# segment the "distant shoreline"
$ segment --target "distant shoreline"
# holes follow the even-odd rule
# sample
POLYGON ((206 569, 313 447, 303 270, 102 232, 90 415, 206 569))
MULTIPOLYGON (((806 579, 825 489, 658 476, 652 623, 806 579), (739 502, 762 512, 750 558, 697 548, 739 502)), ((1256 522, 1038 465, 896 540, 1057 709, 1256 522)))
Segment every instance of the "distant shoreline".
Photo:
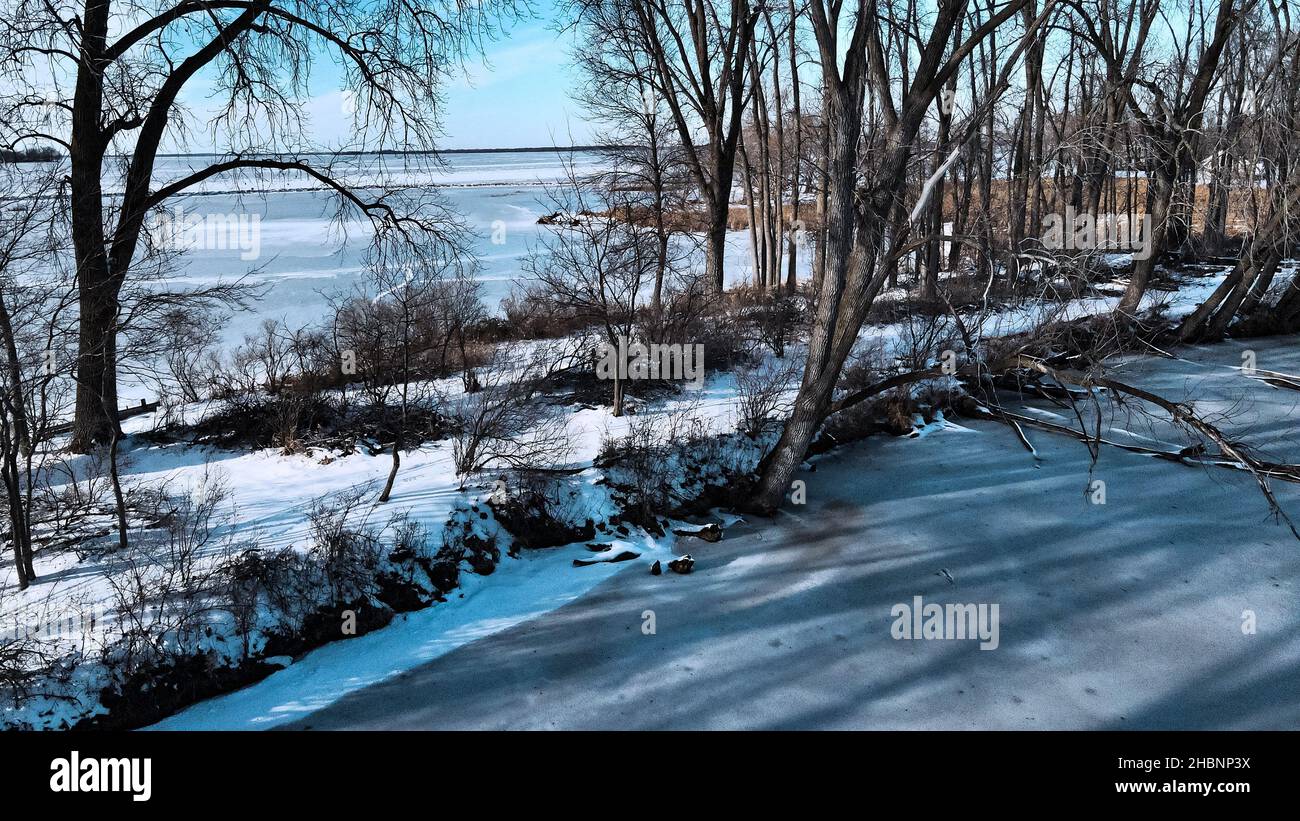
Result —
MULTIPOLYGON (((440 149, 432 151, 407 151, 394 149, 375 151, 350 151, 332 152, 328 151, 302 152, 303 156, 319 156, 324 155, 339 156, 388 155, 394 156, 428 154, 488 154, 511 153, 569 153, 604 150, 613 147, 606 145, 576 145, 572 146, 494 148, 474 148, 440 149)), ((194 152, 190 153, 157 153, 158 158, 199 157, 213 157, 228 156, 228 152, 194 152)))
MULTIPOLYGON (((519 153, 572 152, 605 150, 614 147, 606 145, 580 145, 576 146, 544 147, 498 148, 477 148, 445 149, 436 151, 431 153, 448 154, 497 153, 519 153)), ((394 153, 430 153, 428 152, 390 152, 394 153)))

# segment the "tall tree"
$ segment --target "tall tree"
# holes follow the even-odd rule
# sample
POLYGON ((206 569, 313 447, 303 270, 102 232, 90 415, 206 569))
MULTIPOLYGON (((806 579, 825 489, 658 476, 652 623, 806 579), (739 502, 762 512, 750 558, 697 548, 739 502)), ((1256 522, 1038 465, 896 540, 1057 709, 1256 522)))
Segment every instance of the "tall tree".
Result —
POLYGON ((1137 47, 1127 59, 1119 53, 1104 27, 1099 29, 1086 15, 1079 18, 1112 73, 1124 76, 1120 89, 1150 147, 1151 159, 1148 174, 1147 214, 1151 224, 1144 258, 1135 261, 1130 281, 1116 309, 1122 315, 1135 316, 1159 258, 1168 246, 1174 220, 1172 209, 1177 182, 1189 174, 1194 178, 1198 168, 1200 137, 1206 103, 1214 86, 1222 54, 1241 16, 1256 4, 1256 0, 1218 0, 1212 23, 1201 13, 1201 0, 1194 2, 1188 11, 1183 38, 1174 44, 1175 55, 1164 68, 1164 82, 1144 76, 1137 62, 1161 8, 1158 0, 1143 0, 1137 47))
POLYGON ((63 145, 69 156, 71 227, 79 289, 80 330, 73 448, 81 450, 113 439, 116 431, 119 314, 122 289, 146 246, 147 216, 169 200, 219 176, 238 188, 254 173, 304 176, 339 196, 340 209, 369 218, 377 244, 392 240, 435 244, 443 231, 437 212, 386 190, 382 183, 362 190, 338 175, 332 155, 312 155, 306 111, 312 67, 327 59, 339 65, 356 125, 350 150, 399 147, 411 151, 432 149, 438 129, 437 86, 467 51, 492 34, 499 18, 515 14, 515 0, 427 0, 418 3, 378 0, 86 0, 77 8, 36 0, 8 0, 0 12, 0 76, 10 89, 0 100, 0 147, 15 147, 41 139, 63 145), (209 125, 221 155, 175 180, 156 181, 158 151, 166 144, 181 144, 193 124, 184 117, 183 93, 200 86, 218 111, 209 125), (114 156, 123 157, 119 192, 105 189, 114 156))
POLYGON ((65 357, 72 291, 70 273, 58 263, 66 248, 65 220, 55 195, 61 179, 52 162, 25 169, 0 160, 0 269, 0 484, 4 484, 0 505, 5 511, 19 589, 25 589, 35 580, 32 514, 36 472, 44 455, 41 450, 53 433, 53 421, 66 407, 62 399, 67 395, 68 379, 59 379, 57 363, 65 357))
POLYGON ((608 2, 624 4, 630 13, 627 34, 649 61, 651 69, 646 76, 653 94, 664 101, 679 136, 684 159, 696 185, 705 213, 706 258, 704 274, 716 292, 723 290, 726 234, 737 153, 750 86, 747 80, 748 54, 760 11, 751 7, 748 0, 731 0, 725 5, 707 0, 571 0, 572 8, 580 25, 593 16, 606 14, 608 2))
POLYGON ((607 191, 607 207, 626 209, 626 221, 645 222, 654 233, 657 250, 651 308, 657 312, 663 305, 665 280, 682 252, 675 245, 688 203, 683 154, 677 131, 653 78, 657 63, 646 53, 637 34, 639 21, 628 3, 614 2, 586 5, 576 19, 580 28, 575 60, 583 82, 573 93, 599 131, 600 151, 607 165, 600 187, 607 191))
MULTIPOLYGON (((899 197, 926 110, 978 43, 1021 11, 1028 0, 1010 0, 953 48, 957 21, 966 10, 965 0, 940 0, 926 36, 916 36, 918 55, 908 74, 896 82, 887 63, 884 41, 892 35, 890 23, 858 0, 846 43, 841 38, 843 8, 839 2, 811 2, 809 12, 819 52, 830 136, 828 164, 827 260, 817 299, 803 378, 790 416, 774 449, 766 456, 752 506, 768 512, 779 505, 818 428, 829 413, 839 376, 875 297, 896 267, 907 220, 898 220, 899 197), (877 110, 884 128, 871 136, 870 152, 861 152, 863 109, 869 103, 877 110)), ((1005 88, 1009 72, 1054 4, 1049 2, 1006 61, 999 86, 1005 88)), ((937 176, 931 175, 913 212, 924 206, 937 176)), ((941 175, 956 156, 953 152, 938 171, 941 175)))

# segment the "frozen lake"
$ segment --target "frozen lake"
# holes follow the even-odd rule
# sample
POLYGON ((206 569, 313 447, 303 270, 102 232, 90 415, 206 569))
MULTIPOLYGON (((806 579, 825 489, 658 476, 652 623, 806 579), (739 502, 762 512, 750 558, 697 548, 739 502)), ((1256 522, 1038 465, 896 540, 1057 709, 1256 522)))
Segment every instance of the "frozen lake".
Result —
MULTIPOLYGON (((294 328, 324 319, 327 294, 348 292, 360 281, 371 230, 364 219, 353 219, 342 225, 334 218, 339 199, 304 174, 276 174, 249 179, 215 177, 198 186, 197 193, 168 200, 167 213, 197 218, 244 218, 256 226, 255 243, 230 240, 226 247, 190 247, 178 262, 173 284, 212 283, 244 276, 267 287, 266 295, 253 309, 231 317, 226 341, 236 343, 268 317, 282 320, 294 328)), ((488 310, 495 311, 522 275, 522 260, 547 229, 536 221, 550 210, 546 191, 565 180, 567 166, 580 176, 598 170, 601 158, 589 151, 520 152, 446 154, 443 169, 409 168, 401 157, 370 155, 349 158, 341 176, 350 183, 364 186, 378 179, 437 190, 448 208, 463 220, 473 233, 469 244, 479 263, 477 275, 488 310)), ((750 276, 750 242, 747 232, 738 231, 729 236, 727 283, 747 281, 750 276)), ((211 156, 162 157, 155 172, 156 186, 177 179, 213 161, 211 156)))
MULTIPOLYGON (((214 179, 204 184, 200 194, 169 199, 168 210, 203 218, 207 215, 236 215, 250 219, 256 228, 256 257, 250 259, 250 244, 231 241, 225 248, 201 247, 188 249, 179 262, 174 282, 192 284, 232 279, 246 275, 268 287, 265 298, 250 311, 235 315, 230 322, 229 338, 236 341, 266 318, 278 318, 295 327, 323 319, 326 294, 349 291, 360 280, 371 230, 365 220, 353 219, 341 225, 335 218, 338 196, 313 188, 314 181, 300 174, 250 180, 214 179), (255 193, 236 193, 235 188, 259 188, 255 193)), ((399 158, 369 156, 350 159, 349 181, 366 183, 386 174, 389 180, 438 189, 447 206, 462 218, 473 233, 470 244, 480 264, 478 276, 488 308, 495 310, 520 275, 521 261, 545 229, 536 222, 546 210, 546 189, 562 181, 568 160, 580 174, 597 168, 598 157, 586 152, 511 152, 487 154, 448 154, 442 171, 407 171, 399 158)), ((176 179, 211 160, 205 157, 170 157, 161 159, 155 177, 160 183, 176 179)))

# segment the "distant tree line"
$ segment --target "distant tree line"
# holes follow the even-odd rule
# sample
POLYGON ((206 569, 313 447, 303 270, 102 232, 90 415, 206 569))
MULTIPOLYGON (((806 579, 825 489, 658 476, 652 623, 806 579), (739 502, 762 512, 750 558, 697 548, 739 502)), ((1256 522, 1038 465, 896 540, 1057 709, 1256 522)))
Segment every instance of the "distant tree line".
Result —
POLYGON ((45 146, 31 148, 19 149, 0 149, 0 162, 11 163, 38 162, 48 162, 60 159, 63 155, 54 148, 45 146))

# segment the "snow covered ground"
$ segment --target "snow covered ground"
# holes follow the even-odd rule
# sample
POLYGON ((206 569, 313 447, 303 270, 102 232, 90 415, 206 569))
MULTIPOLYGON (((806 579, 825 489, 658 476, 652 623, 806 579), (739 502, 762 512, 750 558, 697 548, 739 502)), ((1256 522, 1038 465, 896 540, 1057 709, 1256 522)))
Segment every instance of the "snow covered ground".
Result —
MULTIPOLYGON (((462 586, 447 603, 398 617, 394 623, 374 633, 320 648, 259 684, 200 703, 155 725, 153 729, 241 730, 273 728, 325 707, 351 692, 377 684, 477 640, 528 621, 575 600, 625 565, 602 563, 575 569, 571 560, 593 558, 580 544, 539 553, 526 553, 517 558, 505 557, 491 577, 465 574, 462 586)), ((615 542, 614 552, 630 549, 641 553, 642 562, 672 559, 673 555, 661 540, 647 538, 615 542)))
MULTIPOLYGON (((1183 466, 1107 447, 1093 467, 1082 443, 1030 428, 1037 459, 1005 427, 991 423, 949 423, 915 439, 875 439, 818 459, 807 481, 807 506, 792 507, 776 519, 731 526, 721 544, 677 544, 698 560, 691 576, 650 576, 645 568, 667 548, 665 544, 624 565, 568 569, 573 548, 506 562, 499 576, 471 581, 464 600, 417 613, 376 634, 322 648, 254 687, 192 707, 157 726, 161 729, 290 727, 381 729, 454 728, 1300 728, 1300 608, 1295 597, 1300 545, 1272 519, 1248 475, 1227 469, 1183 466), (917 596, 928 602, 999 605, 1001 640, 994 651, 963 640, 895 640, 892 608, 917 596), (1097 504, 1094 481, 1105 481, 1104 504, 1097 504), (642 632, 649 612, 654 618, 654 635, 642 632), (1243 632, 1248 610, 1257 632, 1243 632)), ((1203 412, 1231 408, 1243 425, 1233 432, 1277 459, 1300 457, 1290 426, 1300 394, 1253 379, 1239 371, 1244 342, 1188 350, 1182 360, 1137 358, 1123 370, 1124 378, 1182 400, 1194 393, 1203 412)), ((1107 436, 1180 447, 1186 443, 1143 417, 1111 416, 1107 436)), ((1289 340, 1253 340, 1250 349, 1271 369, 1300 373, 1300 355, 1289 340)), ((1279 481, 1273 485, 1285 508, 1300 515, 1300 488, 1279 481)), ((1023 412, 1052 413, 1043 402, 1023 412)))
MULTIPOLYGON (((326 708, 302 716, 288 670, 234 697, 200 706, 165 723, 167 728, 251 726, 259 717, 292 711, 297 729, 524 728, 879 728, 1300 729, 1300 606, 1297 602, 1300 544, 1270 518, 1249 476, 1225 469, 1181 466, 1109 447, 1091 472, 1083 445, 1053 434, 1029 431, 1040 458, 1034 459, 1003 425, 976 422, 915 439, 875 439, 820 459, 807 480, 808 503, 779 517, 729 528, 722 543, 690 545, 697 564, 691 576, 652 576, 636 561, 578 599, 343 696, 326 708), (892 608, 917 596, 928 602, 999 604, 1000 646, 986 651, 970 640, 895 640, 892 608), (1105 505, 1089 501, 1089 481, 1106 481, 1105 505), (655 634, 642 633, 647 610, 655 614, 655 634), (1257 632, 1242 630, 1250 616, 1257 632)), ((1142 384, 1171 386, 1191 380, 1210 403, 1245 396, 1266 431, 1293 417, 1297 393, 1266 386, 1230 370, 1238 350, 1225 346, 1200 352, 1198 364, 1146 361, 1142 384)), ((365 645, 354 641, 328 649, 336 678, 367 667, 365 645)), ((1300 371, 1300 355, 1288 340, 1273 340, 1257 346, 1281 370, 1300 371)), ((1297 486, 1275 483, 1284 507, 1300 513, 1297 486)), ((324 661, 307 672, 323 676, 324 661)))
MULTIPOLYGON (((163 729, 277 727, 321 710, 341 725, 388 722, 363 710, 351 720, 336 712, 462 654, 495 653, 490 642, 542 635, 537 650, 511 649, 521 659, 560 650, 547 626, 578 613, 580 636, 594 617, 615 624, 591 646, 612 661, 650 647, 604 643, 618 637, 675 640, 661 627, 655 637, 641 636, 642 613, 650 609, 698 654, 705 636, 717 637, 720 670, 753 663, 795 639, 782 628, 770 637, 781 645, 751 647, 730 614, 806 596, 807 617, 824 628, 850 611, 848 600, 818 598, 817 590, 837 591, 868 601, 908 602, 930 588, 903 596, 902 579, 930 555, 961 584, 975 566, 988 584, 960 601, 1000 603, 1008 626, 996 659, 1015 651, 1012 614, 1053 595, 1077 603, 1084 617, 1096 574, 1124 582, 1125 567, 1104 569, 1110 559, 1126 564, 1150 553, 1144 548, 1115 559, 1115 544, 1171 543, 1203 533, 1186 551, 1195 561, 1210 564, 1213 539, 1240 533, 1265 564, 1242 564, 1226 542, 1216 570, 1194 582, 1201 596, 1231 596, 1238 587, 1273 608, 1255 646, 1296 614, 1268 598, 1267 586, 1294 578, 1296 549, 1285 529, 1265 522, 1265 508, 1244 475, 1219 468, 1196 470, 1117 451, 1104 454, 1122 467, 1104 508, 1086 505, 1087 455, 1082 445, 1051 434, 1029 431, 1043 461, 1037 465, 1002 427, 980 424, 968 429, 936 426, 916 440, 877 441, 834 455, 808 476, 808 504, 777 521, 734 528, 720 545, 636 533, 617 545, 643 554, 628 564, 572 567, 572 559, 593 557, 581 544, 508 558, 487 578, 466 574, 448 602, 402 617, 377 633, 322 647, 252 687, 192 707, 158 725, 163 729), (1189 519, 1144 504, 1125 492, 1150 486, 1185 496, 1189 519), (649 562, 689 551, 702 562, 690 577, 644 575, 649 562), (982 551, 1007 574, 1037 574, 1017 588, 997 586, 982 551), (634 596, 655 600, 635 610, 609 609, 608 596, 626 590, 617 607, 635 607, 634 596), (1034 545, 1051 537, 1059 541, 1049 565, 1034 545), (1087 582, 1081 590, 1055 592, 1074 572, 1087 582), (1227 512, 1239 521, 1231 526, 1204 521, 1227 512), (996 505, 977 510, 974 500, 997 493, 996 505), (984 542, 954 549, 947 541, 983 537, 984 542), (843 556, 825 565, 821 549, 843 556)), ((213 467, 228 480, 236 513, 228 536, 254 537, 264 546, 303 545, 310 500, 385 476, 389 457, 230 452, 129 442, 126 480, 184 487, 213 467)), ((1280 340, 1189 349, 1179 361, 1139 357, 1122 367, 1122 376, 1173 398, 1200 397, 1210 411, 1228 411, 1275 461, 1300 461, 1287 437, 1296 395, 1241 374, 1242 350, 1253 349, 1258 368, 1297 373, 1300 363, 1280 340)), ((637 419, 693 415, 717 433, 735 429, 735 376, 718 373, 700 390, 642 409, 638 416, 613 419, 606 409, 578 409, 567 417, 575 464, 590 464, 605 437, 624 434, 637 419)), ((451 466, 450 442, 405 455, 389 510, 406 510, 436 538, 453 507, 483 492, 482 486, 460 491, 451 466)), ((37 558, 42 582, 24 594, 13 593, 12 566, 2 567, 0 585, 7 589, 0 616, 22 622, 25 611, 103 603, 108 591, 95 571, 65 555, 37 558)), ((540 673, 569 681, 573 698, 588 685, 593 706, 617 696, 577 661, 572 670, 540 673)), ((991 336, 1029 328, 1054 308, 1025 308, 997 314, 984 331, 991 336)), ((1067 642, 1058 647, 1066 661, 1105 679, 1101 650, 1067 642)), ((1112 437, 1140 436, 1145 445, 1172 433, 1142 419, 1111 420, 1112 437)), ((1217 275, 1191 281, 1174 296, 1170 313, 1184 313, 1221 279, 1217 275)), ((596 714, 556 701, 546 719, 571 726, 604 726, 596 714)), ((573 479, 595 519, 608 502, 594 486, 599 472, 590 468, 573 479)), ((851 621, 864 665, 873 653, 899 653, 864 626, 851 621)), ((1194 616, 1152 614, 1146 626, 1171 642, 1194 616)), ((460 707, 441 691, 411 694, 451 721, 460 707)), ((866 328, 863 343, 906 341, 901 325, 866 328)), ((1115 299, 1098 296, 1066 306, 1071 315, 1109 310, 1115 299)), ((1060 409, 1036 402, 1022 410, 1060 421, 1060 409)), ((664 726, 715 726, 684 712, 664 726)), ((505 713, 500 726, 536 726, 527 715, 505 713)), ((430 719, 413 706, 401 719, 418 726, 430 719)), ((154 421, 144 415, 127 423, 130 431, 146 430, 154 421)), ((530 674, 523 668, 502 673, 523 683, 530 674)), ((1154 582, 1136 575, 1133 596, 1154 582)), ((1294 499, 1290 485, 1277 488, 1284 502, 1294 499)), ((478 707, 465 705, 466 727, 478 707)), ((755 627, 777 629, 762 615, 755 627)), ((677 671, 664 681, 691 680, 677 671)), ((56 727, 62 711, 45 716, 56 727)))
MULTIPOLYGON (((504 555, 491 577, 476 576, 466 564, 459 587, 447 602, 404 617, 381 633, 358 638, 367 648, 362 666, 349 652, 335 657, 328 647, 275 676, 277 686, 287 686, 310 707, 321 706, 351 688, 364 686, 464 643, 563 604, 601 581, 619 565, 599 563, 579 568, 572 565, 573 559, 604 559, 630 549, 648 560, 673 558, 674 536, 653 538, 636 529, 627 539, 597 538, 612 547, 608 554, 593 555, 582 543, 514 558, 504 555), (341 659, 352 670, 341 680, 331 658, 341 659), (311 673, 320 664, 326 672, 311 673)), ((204 481, 220 480, 230 493, 218 513, 220 538, 229 543, 253 541, 265 552, 284 547, 306 548, 311 541, 309 513, 315 500, 369 485, 372 500, 391 466, 391 456, 359 452, 344 456, 323 451, 286 455, 273 448, 248 452, 176 444, 156 445, 131 437, 122 446, 123 485, 166 487, 170 493, 194 492, 204 481)), ((60 629, 57 641, 83 648, 90 654, 114 630, 113 591, 104 573, 114 560, 80 562, 74 552, 39 552, 35 563, 39 582, 20 592, 11 560, 0 563, 0 630, 60 629)), ((590 466, 605 441, 626 435, 635 423, 667 427, 688 416, 698 418, 714 433, 731 432, 736 424, 734 375, 716 374, 699 391, 687 391, 632 416, 613 418, 607 408, 576 408, 565 415, 570 466, 590 466)), ((494 474, 483 475, 463 488, 455 474, 451 441, 438 441, 404 455, 391 500, 368 515, 377 520, 402 511, 424 528, 435 548, 454 509, 483 499, 491 492, 494 474)), ((574 521, 605 521, 615 512, 599 470, 589 467, 570 480, 575 500, 569 509, 574 521)), ((58 698, 29 700, 23 709, 0 711, 0 724, 19 721, 52 728, 83 716, 86 705, 58 698)), ((128 419, 122 426, 127 434, 140 434, 155 425, 152 413, 128 419)), ((92 705, 101 682, 87 675, 78 698, 92 705)), ((273 724, 293 716, 269 711, 248 721, 273 724)), ((461 390, 459 378, 443 380, 439 388, 452 397, 461 390)), ((73 462, 84 473, 86 457, 74 457, 73 462)), ((190 418, 201 412, 201 405, 188 408, 190 418)))

